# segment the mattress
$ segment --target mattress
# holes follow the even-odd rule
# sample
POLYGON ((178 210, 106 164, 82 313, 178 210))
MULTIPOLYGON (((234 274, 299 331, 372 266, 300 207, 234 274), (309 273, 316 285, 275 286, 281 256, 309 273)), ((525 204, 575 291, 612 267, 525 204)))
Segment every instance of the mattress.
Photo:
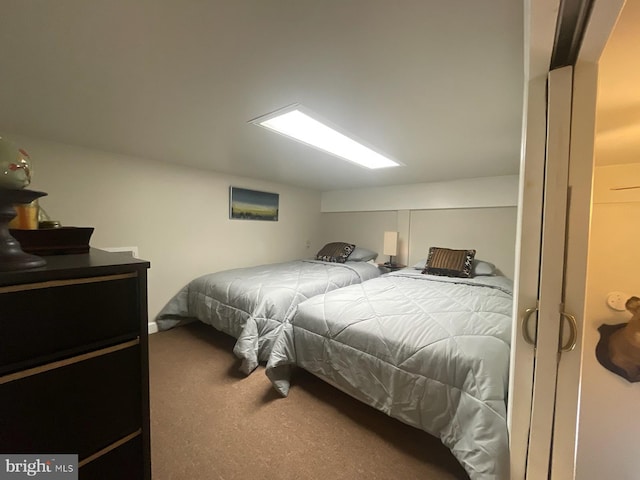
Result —
POLYGON ((294 314, 299 303, 316 295, 376 277, 381 274, 377 266, 366 262, 333 263, 313 260, 297 260, 295 261, 229 270, 208 274, 192 280, 175 295, 155 318, 160 330, 169 329, 186 320, 196 319, 237 338, 233 352, 242 360, 240 368, 247 375, 256 368, 259 362, 268 359, 277 328, 285 320, 294 314))
POLYGON ((290 370, 296 364, 343 391, 399 420, 437 436, 453 453, 473 479, 509 479, 509 461, 506 414, 512 309, 512 285, 510 280, 500 275, 462 279, 426 275, 407 269, 311 298, 299 305, 296 314, 288 321, 281 325, 268 362, 266 372, 277 391, 284 396, 288 395, 290 370))

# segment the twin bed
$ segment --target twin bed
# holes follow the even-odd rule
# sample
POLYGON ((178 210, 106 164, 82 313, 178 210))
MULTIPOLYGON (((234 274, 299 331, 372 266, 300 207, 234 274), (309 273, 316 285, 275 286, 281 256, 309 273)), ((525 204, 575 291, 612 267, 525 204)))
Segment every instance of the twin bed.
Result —
POLYGON ((288 393, 290 369, 295 365, 301 367, 361 401, 413 426, 439 437, 465 468, 472 479, 508 479, 508 445, 506 413, 512 297, 511 282, 503 276, 487 276, 464 279, 427 275, 415 270, 404 270, 317 296, 299 305, 296 316, 282 325, 265 371, 276 390, 284 396, 288 393))
POLYGON ((240 370, 246 374, 251 373, 261 361, 267 362, 279 326, 294 315, 299 303, 313 296, 379 276, 381 272, 376 265, 366 261, 374 252, 362 249, 354 251, 349 250, 349 255, 359 260, 339 262, 332 260, 339 257, 331 255, 317 255, 326 260, 302 260, 222 271, 202 276, 191 281, 176 294, 157 316, 156 321, 160 330, 169 329, 186 320, 196 319, 236 338, 234 353, 241 361, 240 370))
POLYGON ((291 270, 298 262, 230 271, 203 277, 192 282, 163 310, 161 322, 175 322, 181 315, 196 318, 238 338, 234 351, 243 361, 242 368, 247 374, 261 361, 267 361, 266 373, 276 390, 285 397, 289 392, 291 368, 301 367, 341 390, 397 419, 439 437, 461 463, 472 479, 508 479, 508 444, 506 411, 512 306, 512 286, 510 280, 500 275, 473 275, 471 259, 463 259, 469 278, 447 276, 438 270, 409 268, 380 276, 377 267, 366 262, 335 263, 318 261, 300 261, 301 265, 291 270), (214 287, 225 278, 223 289, 214 287), (240 279, 241 274, 249 274, 250 278, 240 279))

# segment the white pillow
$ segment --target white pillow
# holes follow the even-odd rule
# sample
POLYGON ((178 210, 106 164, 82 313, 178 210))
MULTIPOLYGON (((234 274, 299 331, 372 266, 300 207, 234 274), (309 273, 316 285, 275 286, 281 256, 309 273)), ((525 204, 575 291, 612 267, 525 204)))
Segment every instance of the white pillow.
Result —
POLYGON ((495 275, 496 268, 494 264, 485 261, 479 260, 474 259, 471 274, 473 276, 478 276, 495 275))
POLYGON ((366 262, 375 259, 378 255, 378 253, 361 247, 356 246, 347 259, 347 261, 359 261, 366 262))
POLYGON ((426 259, 421 259, 415 264, 411 267, 417 270, 423 270, 425 267, 426 263, 426 259))

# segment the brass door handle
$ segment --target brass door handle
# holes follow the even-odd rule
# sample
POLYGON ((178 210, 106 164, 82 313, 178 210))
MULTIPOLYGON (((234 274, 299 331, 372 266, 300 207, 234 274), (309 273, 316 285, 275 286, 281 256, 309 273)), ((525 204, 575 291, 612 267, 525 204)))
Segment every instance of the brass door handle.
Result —
POLYGON ((521 324, 521 328, 523 337, 526 343, 536 348, 536 341, 530 336, 528 327, 529 325, 529 320, 532 314, 538 310, 538 302, 535 307, 528 308, 524 313, 522 317, 521 324))
MULTIPOLYGON (((560 313, 561 317, 568 320, 570 328, 570 335, 568 340, 565 344, 560 346, 560 352, 567 352, 571 351, 576 347, 577 339, 577 322, 576 317, 563 311, 560 313)), ((560 338, 562 340, 562 329, 561 327, 560 338)))

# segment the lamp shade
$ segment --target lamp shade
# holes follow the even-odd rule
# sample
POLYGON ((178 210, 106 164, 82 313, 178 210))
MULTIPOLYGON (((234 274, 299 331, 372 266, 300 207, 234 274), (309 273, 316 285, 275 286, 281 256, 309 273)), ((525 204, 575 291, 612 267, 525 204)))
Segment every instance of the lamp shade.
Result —
POLYGON ((383 255, 396 256, 397 254, 398 236, 398 232, 394 231, 388 231, 384 233, 383 255))

